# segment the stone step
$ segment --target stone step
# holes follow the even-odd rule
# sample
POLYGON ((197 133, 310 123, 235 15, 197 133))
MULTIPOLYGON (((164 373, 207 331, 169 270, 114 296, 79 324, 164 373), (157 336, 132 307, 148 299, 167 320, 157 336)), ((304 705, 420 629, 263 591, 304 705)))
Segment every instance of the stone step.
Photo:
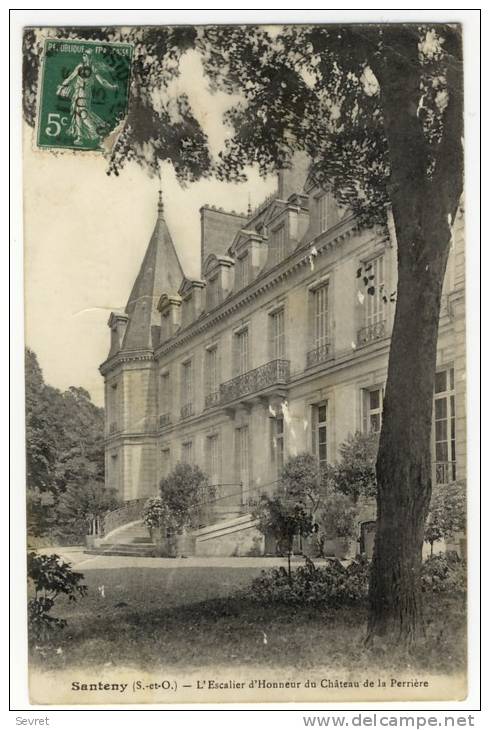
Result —
POLYGON ((143 545, 127 544, 119 544, 115 545, 103 545, 98 548, 91 548, 84 551, 85 554, 94 555, 121 556, 148 557, 156 557, 156 549, 154 544, 143 545))

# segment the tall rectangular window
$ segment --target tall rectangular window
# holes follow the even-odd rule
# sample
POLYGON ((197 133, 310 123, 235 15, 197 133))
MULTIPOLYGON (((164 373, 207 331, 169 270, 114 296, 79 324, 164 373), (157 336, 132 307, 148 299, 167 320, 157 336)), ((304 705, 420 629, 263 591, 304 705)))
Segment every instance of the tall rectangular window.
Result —
POLYGON ((193 441, 187 441, 182 443, 181 460, 183 463, 192 465, 194 460, 193 453, 193 441))
POLYGON ((284 465, 284 419, 281 415, 275 418, 271 418, 271 426, 272 440, 271 444, 272 450, 272 462, 275 467, 276 475, 279 479, 284 465))
POLYGON ((284 359, 285 355, 285 322, 284 309, 280 309, 269 315, 270 345, 270 354, 271 360, 280 359, 284 359))
POLYGON ((193 414, 193 383, 192 360, 182 363, 181 401, 181 416, 186 417, 193 414))
POLYGON ((219 372, 218 349, 217 345, 207 349, 205 358, 206 368, 205 376, 206 388, 206 394, 213 394, 219 392, 219 372))
POLYGON ((170 376, 170 372, 166 372, 161 374, 160 381, 160 413, 164 414, 166 413, 170 413, 171 409, 171 399, 170 376))
POLYGON ((283 225, 276 229, 271 232, 271 260, 274 264, 278 263, 284 259, 286 251, 285 250, 285 226, 283 225))
POLYGON ((327 403, 321 403, 313 406, 313 428, 312 432, 313 440, 313 450, 316 455, 321 466, 327 464, 327 403))
POLYGON ((167 447, 161 450, 161 473, 162 477, 166 477, 170 474, 171 470, 171 453, 170 448, 167 447))
POLYGON ((318 198, 318 216, 319 232, 322 233, 326 231, 328 227, 328 195, 329 194, 325 193, 318 198))
POLYGON ((364 268, 365 275, 369 277, 373 276, 375 278, 369 279, 369 288, 373 286, 374 292, 372 295, 368 293, 365 294, 366 308, 365 307, 366 317, 366 326, 369 327, 381 323, 385 317, 385 313, 383 300, 384 288, 384 256, 382 255, 371 260, 364 268))
POLYGON ((375 432, 377 433, 381 431, 383 400, 383 389, 378 387, 379 388, 365 389, 363 392, 363 429, 365 433, 375 432))
POLYGON ((235 269, 235 289, 240 290, 248 284, 249 280, 249 256, 247 251, 245 254, 240 257, 236 260, 235 269))
POLYGON ((435 481, 440 485, 456 480, 456 451, 455 428, 455 404, 454 381, 454 369, 450 368, 436 373, 435 379, 434 408, 434 440, 435 462, 435 481))
POLYGON ((218 284, 218 277, 217 275, 207 281, 206 289, 207 295, 207 309, 209 310, 214 308, 219 302, 218 293, 219 295, 218 284))
POLYGON ((248 426, 243 426, 235 430, 235 452, 237 482, 241 483, 242 491, 242 498, 244 502, 248 497, 250 477, 249 460, 250 449, 249 448, 249 431, 248 426))
POLYGON ((314 347, 318 349, 324 346, 328 345, 329 331, 328 291, 330 290, 327 283, 313 290, 313 331, 314 347))
POLYGON ((117 431, 121 424, 119 422, 120 418, 119 407, 119 396, 118 383, 114 381, 111 385, 109 393, 110 403, 109 402, 110 410, 110 420, 109 429, 112 434, 117 431))
POLYGON ((239 332, 234 334, 234 351, 233 355, 234 361, 234 372, 236 376, 246 373, 249 369, 249 357, 248 334, 248 328, 242 330, 239 332))
POLYGON ((120 487, 119 470, 119 466, 118 453, 114 454, 111 454, 110 465, 109 481, 111 488, 119 492, 120 487))
POLYGON ((219 438, 219 434, 212 434, 206 438, 206 470, 210 485, 219 485, 221 480, 220 473, 220 461, 219 438))

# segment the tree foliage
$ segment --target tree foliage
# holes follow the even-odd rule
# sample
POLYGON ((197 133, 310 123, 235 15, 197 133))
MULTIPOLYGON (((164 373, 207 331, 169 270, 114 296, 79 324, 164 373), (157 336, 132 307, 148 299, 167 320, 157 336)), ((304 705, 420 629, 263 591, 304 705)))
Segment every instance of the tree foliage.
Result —
POLYGON ((373 498, 376 494, 376 460, 378 448, 379 435, 373 432, 367 433, 356 432, 354 435, 350 434, 344 442, 339 447, 339 460, 327 468, 326 476, 335 490, 352 498, 355 503, 361 498, 373 498))
MULTIPOLYGON (((76 491, 87 508, 90 500, 95 504, 98 498, 94 495, 93 484, 102 483, 104 478, 104 411, 92 403, 88 392, 82 388, 72 387, 63 392, 46 384, 35 353, 26 347, 25 360, 26 407, 26 449, 28 522, 29 534, 38 536, 45 534, 54 528, 61 529, 67 513, 56 511, 61 497, 69 487, 72 498, 76 491)), ((70 518, 66 529, 70 530, 73 524, 70 518)), ((77 520, 81 516, 77 510, 77 520)), ((103 494, 102 501, 108 496, 103 494)))
POLYGON ((466 495, 465 484, 460 481, 444 485, 436 485, 433 490, 429 514, 427 519, 425 533, 425 541, 430 544, 432 554, 434 542, 443 539, 451 539, 456 533, 466 531, 466 495))
POLYGON ((357 533, 357 527, 358 511, 352 499, 348 496, 342 493, 334 492, 329 495, 322 501, 320 510, 316 520, 319 526, 319 531, 320 537, 327 539, 334 539, 338 538, 351 539, 355 537, 357 533))
POLYGON ((288 495, 282 490, 278 490, 273 496, 263 495, 254 509, 252 514, 257 521, 257 527, 264 535, 272 534, 276 541, 278 552, 286 552, 288 563, 288 575, 291 576, 291 558, 293 550, 294 539, 297 535, 305 537, 311 534, 314 526, 311 511, 307 509, 304 500, 300 500, 288 495))
MULTIPOLYGON (((207 174, 211 168, 207 137, 193 113, 186 94, 168 96, 165 92, 169 85, 179 74, 179 60, 186 51, 195 46, 198 31, 190 26, 174 27, 100 28, 94 27, 76 28, 68 27, 43 29, 50 37, 73 38, 97 41, 128 42, 134 44, 134 50, 128 115, 122 132, 108 159, 108 172, 117 175, 126 163, 134 162, 146 168, 152 175, 158 172, 160 163, 167 160, 171 162, 179 179, 183 182, 193 181, 207 174)), ((35 29, 27 29, 24 34, 24 117, 29 124, 34 126, 42 44, 41 34, 35 29)))
POLYGON ((310 453, 305 452, 289 458, 284 465, 283 469, 280 476, 280 493, 288 500, 297 501, 303 503, 310 512, 314 512, 317 508, 322 495, 323 485, 321 478, 321 474, 317 459, 310 453))
POLYGON ((86 595, 87 587, 82 582, 84 575, 79 572, 73 571, 69 563, 65 562, 58 554, 42 555, 30 551, 27 558, 27 575, 35 596, 28 601, 28 618, 29 640, 33 642, 49 640, 54 630, 64 628, 67 623, 65 619, 52 616, 50 612, 53 607, 58 596, 65 594, 72 603, 79 597, 86 595))
POLYGON ((88 481, 83 483, 73 482, 69 483, 65 491, 61 493, 56 508, 56 522, 51 529, 51 533, 62 538, 72 537, 81 540, 89 533, 94 523, 100 523, 107 513, 119 507, 121 503, 116 491, 105 487, 104 482, 96 481, 88 481))
MULTIPOLYGON (((437 185, 446 122, 451 112, 451 92, 460 93, 461 40, 459 27, 447 24, 361 25, 281 26, 230 26, 135 28, 50 28, 43 31, 51 36, 134 43, 134 60, 129 113, 121 136, 110 154, 108 171, 117 174, 128 162, 135 161, 154 174, 162 161, 169 160, 182 181, 194 180, 211 172, 225 179, 243 180, 243 167, 256 162, 264 174, 288 163, 295 149, 307 150, 314 163, 311 174, 319 184, 331 187, 339 203, 353 210, 361 224, 385 223, 392 167, 400 162, 393 159, 386 129, 386 98, 384 91, 394 78, 412 104, 419 123, 407 132, 416 141, 423 134, 423 160, 415 153, 405 174, 412 174, 414 165, 432 185, 437 185), (235 102, 228 111, 225 120, 232 130, 218 161, 211 161, 207 137, 190 107, 188 97, 168 93, 169 87, 178 76, 180 58, 191 49, 199 54, 211 88, 227 91, 235 102), (398 82, 404 77, 409 82, 404 86, 398 82)), ((24 115, 27 122, 34 125, 41 47, 40 33, 29 29, 24 34, 24 115)))

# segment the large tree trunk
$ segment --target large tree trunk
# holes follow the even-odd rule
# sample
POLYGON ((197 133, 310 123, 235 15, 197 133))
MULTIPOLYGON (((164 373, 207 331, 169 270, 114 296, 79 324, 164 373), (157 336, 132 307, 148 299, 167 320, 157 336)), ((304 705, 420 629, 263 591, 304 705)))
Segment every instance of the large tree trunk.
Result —
MULTIPOLYGON (((449 245, 449 241, 427 240, 423 256, 412 254, 416 248, 399 239, 399 274, 397 304, 391 344, 381 435, 376 468, 378 489, 377 496, 377 525, 370 590, 369 636, 384 635, 396 640, 411 642, 422 624, 419 578, 425 525, 431 495, 431 457, 430 442, 434 380, 441 295, 449 245)), ((404 233, 413 243, 414 230, 404 233)))
POLYGON ((377 462, 377 528, 369 593, 370 611, 368 626, 368 641, 380 636, 390 641, 413 642, 422 627, 420 581, 423 539, 431 494, 431 455, 430 442, 440 303, 452 227, 462 191, 463 177, 462 124, 462 60, 460 31, 456 28, 446 34, 447 67, 446 74, 448 102, 443 115, 443 132, 437 148, 430 149, 419 118, 421 88, 418 37, 413 25, 384 28, 385 54, 373 53, 372 66, 380 84, 380 95, 391 169, 389 190, 398 245, 398 282, 396 311, 391 343, 382 426, 377 462))

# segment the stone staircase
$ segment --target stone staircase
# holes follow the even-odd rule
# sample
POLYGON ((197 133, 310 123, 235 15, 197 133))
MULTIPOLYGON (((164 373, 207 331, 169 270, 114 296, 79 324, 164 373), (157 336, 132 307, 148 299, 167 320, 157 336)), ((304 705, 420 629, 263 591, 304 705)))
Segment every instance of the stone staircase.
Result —
POLYGON ((141 520, 137 520, 116 528, 110 532, 102 539, 97 547, 89 548, 84 551, 88 554, 105 555, 135 556, 144 557, 154 557, 156 554, 156 547, 154 542, 150 539, 148 528, 143 524, 141 520))
MULTIPOLYGON (((250 514, 231 514, 222 514, 217 522, 193 531, 187 543, 193 545, 192 553, 186 552, 181 554, 193 554, 197 556, 247 556, 263 554, 263 538, 256 527, 256 522, 250 514)), ((161 547, 156 545, 150 538, 148 529, 144 526, 141 520, 135 520, 114 529, 101 539, 97 547, 86 548, 85 553, 95 555, 144 557, 156 557, 161 555, 161 547)))

